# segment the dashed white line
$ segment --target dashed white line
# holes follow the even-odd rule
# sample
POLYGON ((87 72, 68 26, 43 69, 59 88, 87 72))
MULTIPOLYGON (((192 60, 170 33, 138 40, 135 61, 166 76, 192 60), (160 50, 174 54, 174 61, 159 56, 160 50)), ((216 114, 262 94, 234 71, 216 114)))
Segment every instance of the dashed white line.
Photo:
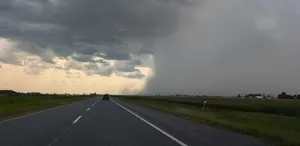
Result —
POLYGON ((157 130, 163 134, 179 144, 179 145, 184 146, 188 146, 188 145, 182 142, 176 138, 164 131, 153 124, 144 119, 130 110, 126 108, 118 103, 112 100, 111 100, 112 102, 124 109, 128 112, 135 116, 141 120, 157 130))
POLYGON ((91 109, 89 108, 85 111, 89 111, 91 109))
POLYGON ((82 117, 80 116, 74 120, 72 124, 74 124, 78 122, 78 120, 82 117))
POLYGON ((91 105, 94 106, 94 105, 95 104, 91 105))

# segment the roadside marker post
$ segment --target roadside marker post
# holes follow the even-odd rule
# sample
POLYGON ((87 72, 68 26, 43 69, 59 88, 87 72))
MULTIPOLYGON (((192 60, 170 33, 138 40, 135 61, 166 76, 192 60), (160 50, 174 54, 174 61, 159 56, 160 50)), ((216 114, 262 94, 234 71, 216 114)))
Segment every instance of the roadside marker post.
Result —
POLYGON ((206 106, 207 101, 204 101, 202 109, 202 112, 204 112, 205 104, 206 106))

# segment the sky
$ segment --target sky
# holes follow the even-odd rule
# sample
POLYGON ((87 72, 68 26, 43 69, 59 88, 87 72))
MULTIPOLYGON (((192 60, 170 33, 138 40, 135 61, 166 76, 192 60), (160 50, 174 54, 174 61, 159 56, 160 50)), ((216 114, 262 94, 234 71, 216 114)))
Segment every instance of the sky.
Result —
POLYGON ((91 92, 121 94, 173 94, 177 93, 188 94, 233 95, 257 92, 262 93, 277 94, 283 91, 294 94, 299 93, 300 89, 300 57, 300 16, 300 1, 295 0, 195 0, 69 0, 0 0, 0 89, 11 89, 23 92, 31 91, 65 93, 87 93, 91 92))

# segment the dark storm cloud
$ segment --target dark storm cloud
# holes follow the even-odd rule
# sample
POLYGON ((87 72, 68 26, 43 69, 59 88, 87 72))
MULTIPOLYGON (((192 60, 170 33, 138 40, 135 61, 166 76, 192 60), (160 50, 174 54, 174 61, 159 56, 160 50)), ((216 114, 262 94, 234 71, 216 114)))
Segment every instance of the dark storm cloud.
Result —
POLYGON ((135 60, 128 63, 130 65, 135 65, 133 66, 138 65, 142 65, 141 61, 139 60, 135 60))
POLYGON ((77 56, 72 56, 73 59, 80 62, 91 62, 93 60, 91 56, 89 55, 75 55, 77 56))
MULTIPOLYGON (((295 92, 300 89, 300 79, 299 56, 300 52, 299 33, 300 19, 299 0, 290 0, 286 1, 274 0, 198 0, 191 1, 185 0, 48 0, 41 1, 36 0, 0 0, 0 36, 18 43, 17 49, 29 52, 41 56, 43 60, 51 64, 54 56, 72 58, 78 62, 69 62, 62 67, 57 67, 64 69, 79 69, 90 75, 97 74, 107 76, 114 74, 124 77, 143 78, 142 72, 135 68, 141 64, 153 67, 154 77, 147 83, 146 92, 155 93, 185 92, 190 93, 234 94, 252 92, 262 92, 277 93, 282 91, 295 92), (118 60, 116 64, 103 63, 93 59, 94 55, 100 57, 104 60, 118 60), (142 62, 133 62, 136 58, 142 62), (82 63, 90 63, 88 66, 82 63), (154 65, 150 60, 154 60, 154 65), (80 56, 71 56, 75 54, 80 56)), ((4 56, 1 60, 12 63, 21 63, 4 56)), ((37 73, 34 69, 31 73, 37 73)))
POLYGON ((162 40, 159 48, 154 51, 155 65, 155 76, 148 83, 146 89, 149 93, 162 93, 166 94, 175 93, 198 94, 229 95, 245 94, 253 92, 277 94, 284 91, 294 94, 299 93, 300 85, 299 75, 300 71, 299 63, 300 61, 296 54, 300 54, 300 42, 295 38, 300 38, 300 21, 299 0, 280 1, 272 0, 205 0, 197 10, 185 11, 181 15, 179 28, 177 33, 171 37, 162 40))
POLYGON ((96 59, 98 60, 93 60, 89 62, 95 63, 99 63, 104 66, 110 66, 111 64, 111 63, 102 59, 96 59))
POLYGON ((12 1, 10 0, 2 0, 0 3, 0 12, 2 10, 6 10, 10 8, 11 4, 12 1))
MULTIPOLYGON (((115 0, 23 0, 2 0, 0 3, 0 37, 8 38, 19 43, 19 49, 44 57, 43 54, 46 49, 51 49, 56 56, 61 57, 65 57, 69 56, 73 53, 83 54, 85 58, 74 58, 79 61, 84 60, 89 60, 89 57, 98 53, 106 54, 100 56, 106 59, 125 60, 130 60, 129 51, 125 40, 138 40, 144 43, 154 38, 167 36, 176 30, 179 13, 178 6, 189 5, 189 2, 178 0, 123 0, 121 1, 115 0)), ((45 58, 46 61, 51 62, 51 59, 45 58)))
MULTIPOLYGON (((105 60, 131 60, 130 53, 143 54, 151 54, 152 50, 149 48, 154 46, 153 39, 168 36, 176 31, 179 17, 179 7, 191 5, 191 2, 182 0, 91 0, 88 1, 84 0, 2 0, 0 3, 0 38, 7 38, 17 43, 16 50, 22 50, 40 56, 45 63, 54 64, 53 57, 66 58, 71 58, 79 62, 90 62, 90 64, 83 65, 72 61, 67 64, 63 67, 54 67, 58 69, 75 69, 82 70, 89 75, 96 74, 109 76, 114 72, 132 72, 139 71, 134 67, 141 64, 141 62, 136 61, 121 65, 113 66, 105 60), (136 48, 131 48, 127 45, 132 42, 140 42, 144 47, 136 48), (97 56, 103 58, 104 60, 95 60, 92 58, 97 56)), ((27 68, 25 72, 37 75, 41 69, 38 67, 32 67, 32 69, 27 68)), ((4 60, 6 63, 17 64, 13 58, 4 60)), ((131 78, 142 78, 141 73, 136 75, 127 75, 131 78)))
POLYGON ((124 53, 126 52, 122 53, 108 51, 107 55, 105 55, 99 54, 95 56, 97 56, 107 60, 116 60, 114 59, 121 60, 129 60, 131 59, 129 53, 124 53))

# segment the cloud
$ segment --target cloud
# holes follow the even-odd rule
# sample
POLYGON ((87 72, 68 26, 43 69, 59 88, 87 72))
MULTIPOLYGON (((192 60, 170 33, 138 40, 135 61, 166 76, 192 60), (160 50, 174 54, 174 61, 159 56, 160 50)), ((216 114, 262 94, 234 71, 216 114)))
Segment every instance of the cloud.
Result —
POLYGON ((134 65, 134 66, 138 65, 142 65, 142 62, 139 60, 134 60, 128 63, 130 65, 134 65))
POLYGON ((140 70, 137 70, 133 72, 117 72, 116 75, 119 76, 127 78, 140 79, 142 79, 146 77, 140 70))
POLYGON ((0 62, 13 62, 11 58, 13 57, 11 57, 14 50, 13 48, 15 47, 14 43, 8 39, 4 38, 1 38, 0 36, 0 62))
POLYGON ((81 72, 83 71, 71 70, 68 71, 75 75, 79 71, 81 75, 80 79, 76 78, 68 78, 65 70, 57 70, 53 68, 48 69, 43 71, 41 75, 30 75, 23 72, 23 66, 12 65, 8 64, 3 64, 4 70, 0 70, 1 77, 0 88, 5 89, 7 88, 22 92, 30 92, 34 91, 44 93, 70 93, 74 94, 91 93, 100 93, 121 94, 122 88, 128 88, 135 93, 141 90, 141 89, 145 83, 145 80, 137 80, 115 76, 108 77, 100 76, 88 76, 81 72), (64 80, 65 84, 62 83, 64 80))
POLYGON ((102 59, 98 60, 96 60, 94 61, 100 63, 104 66, 110 66, 112 64, 110 62, 102 60, 102 59))
POLYGON ((95 75, 110 76, 114 73, 118 76, 124 77, 127 78, 131 78, 142 79, 146 77, 144 74, 142 74, 140 70, 135 67, 136 63, 140 63, 139 62, 133 61, 116 61, 116 63, 112 65, 108 65, 96 63, 89 63, 84 65, 84 72, 85 72, 89 75, 95 75))
POLYGON ((50 68, 51 67, 46 64, 38 62, 31 61, 31 63, 30 61, 28 65, 26 65, 26 68, 25 66, 24 70, 27 74, 36 75, 40 75, 44 70, 45 72, 45 70, 50 68))
POLYGON ((229 95, 234 95, 240 93, 261 92, 278 93, 284 91, 296 93, 300 87, 298 75, 300 71, 299 65, 296 63, 300 61, 296 54, 300 54, 300 43, 294 39, 300 37, 299 1, 249 0, 226 0, 224 1, 218 0, 206 1, 202 2, 197 9, 186 9, 182 12, 177 31, 174 35, 160 40, 162 42, 155 46, 154 56, 155 66, 155 77, 150 80, 145 91, 149 93, 189 93, 229 95))
POLYGON ((145 77, 146 76, 141 73, 140 74, 140 70, 135 67, 137 65, 141 63, 138 61, 117 61, 116 60, 114 64, 112 64, 107 61, 101 59, 95 60, 91 62, 79 62, 73 59, 68 59, 60 66, 56 67, 59 69, 68 70, 73 69, 77 70, 82 71, 88 75, 91 76, 93 75, 110 76, 114 73, 123 77, 128 78, 137 78, 141 79, 145 77), (132 75, 124 75, 128 72, 132 72, 132 75), (139 72, 139 73, 136 74, 136 72, 139 72))
MULTIPOLYGON (((300 2, 296 0, 286 1, 261 0, 140 0, 87 0, 48 0, 40 1, 32 0, 8 1, 0 1, 0 37, 15 43, 13 49, 6 49, 4 53, 9 54, 14 51, 26 52, 39 56, 45 64, 64 70, 73 69, 82 71, 90 75, 98 75, 109 76, 113 74, 129 78, 144 78, 141 72, 137 67, 152 67, 154 75, 145 88, 145 92, 151 93, 176 92, 224 94, 234 94, 244 92, 269 92, 276 93, 282 90, 289 92, 296 92, 300 87, 298 76, 300 70, 297 64, 300 44, 298 40, 300 32, 299 7, 300 2), (60 65, 56 65, 58 59, 66 61, 60 65)), ((26 63, 18 58, 0 56, 0 60, 13 64, 21 65, 26 63)))
POLYGON ((80 55, 74 54, 76 55, 72 55, 72 59, 73 59, 80 62, 89 62, 93 61, 92 58, 92 56, 88 55, 80 55))
POLYGON ((133 72, 138 70, 134 67, 137 65, 139 65, 137 64, 141 62, 131 61, 127 62, 129 61, 117 61, 114 66, 115 66, 115 67, 117 71, 126 72, 133 72))
POLYGON ((114 70, 113 66, 103 66, 96 64, 90 64, 92 63, 85 65, 85 71, 87 74, 88 75, 94 75, 94 74, 98 75, 107 76, 111 76, 111 74, 112 74, 114 70))
POLYGON ((26 72, 28 74, 33 75, 37 75, 35 76, 40 75, 42 74, 40 73, 44 70, 43 69, 37 68, 32 68, 26 67, 25 69, 24 67, 24 72, 26 72))
POLYGON ((111 76, 112 72, 113 74, 113 69, 111 68, 105 68, 107 69, 97 70, 90 70, 86 71, 87 75, 96 75, 107 76, 111 76))
MULTIPOLYGON (((73 69, 82 70, 88 74, 96 74, 109 76, 114 72, 129 72, 138 71, 134 67, 143 65, 135 59, 132 63, 132 54, 140 55, 152 53, 150 47, 154 39, 165 37, 176 31, 179 12, 179 7, 184 6, 188 6, 192 3, 179 0, 126 0, 122 1, 110 0, 92 0, 88 2, 81 0, 67 0, 63 1, 51 0, 35 1, 37 0, 12 1, 0 1, 1 10, 0 17, 0 37, 10 40, 15 44, 16 51, 26 52, 30 54, 39 56, 45 63, 51 64, 58 69, 73 69), (72 59, 76 61, 70 61, 62 66, 55 66, 55 58, 66 59, 72 59), (129 65, 114 66, 105 60, 113 60, 126 61, 129 65), (141 46, 131 47, 135 43, 141 44, 141 46), (90 66, 94 66, 94 70, 84 68, 90 66), (87 63, 92 63, 87 66, 77 62, 87 63), (94 60, 95 57, 100 57, 100 60, 94 60)), ((8 63, 19 65, 22 63, 15 61, 21 59, 15 58, 11 58, 4 60, 8 63)), ((33 73, 39 72, 35 68, 33 73)), ((25 71, 30 74, 33 71, 25 71)))
MULTIPOLYGON (((100 53, 106 55, 99 55, 105 59, 122 60, 130 60, 128 46, 131 41, 139 41, 142 43, 146 43, 152 39, 167 36, 175 31, 179 15, 178 6, 188 5, 190 3, 178 0, 174 1, 156 0, 126 0, 122 1, 112 0, 92 0, 88 2, 81 0, 70 0, 60 1, 46 0, 42 1, 30 0, 22 1, 0 1, 1 11, 0 17, 1 37, 8 38, 18 43, 20 49, 40 56, 47 61, 51 61, 51 55, 42 56, 49 48, 57 57, 68 57, 73 53, 80 54, 80 57, 73 57, 78 61, 90 59, 90 56, 100 53)), ((142 48, 137 48, 136 52, 140 52, 142 48)))
POLYGON ((81 77, 81 73, 79 72, 66 71, 66 77, 69 78, 80 78, 81 77))

